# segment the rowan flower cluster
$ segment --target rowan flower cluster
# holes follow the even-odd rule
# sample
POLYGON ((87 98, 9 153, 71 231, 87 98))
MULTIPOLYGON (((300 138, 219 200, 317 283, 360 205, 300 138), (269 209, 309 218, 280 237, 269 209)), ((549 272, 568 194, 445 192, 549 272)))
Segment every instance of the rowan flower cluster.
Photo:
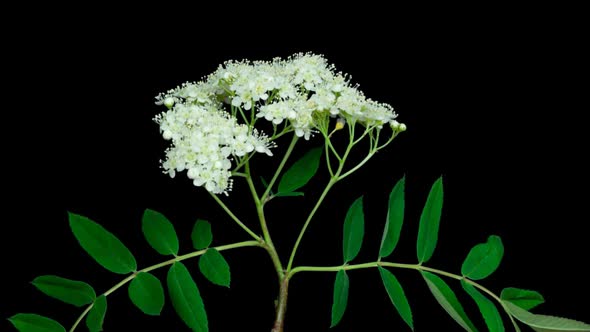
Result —
POLYGON ((187 176, 192 179, 195 186, 204 186, 209 191, 216 194, 225 193, 231 189, 231 156, 241 157, 254 151, 263 152, 272 157, 271 146, 267 136, 259 133, 256 129, 250 130, 246 124, 238 124, 236 119, 229 114, 210 105, 205 105, 178 103, 173 109, 157 116, 155 120, 159 123, 164 138, 172 141, 173 146, 166 150, 166 160, 161 163, 165 171, 173 178, 176 172, 187 170, 187 176))
POLYGON ((397 116, 392 107, 366 98, 357 86, 352 86, 346 76, 335 71, 322 56, 310 54, 297 54, 285 60, 277 58, 271 61, 229 61, 223 64, 213 73, 200 82, 186 83, 156 97, 156 103, 165 105, 169 110, 155 117, 164 138, 172 141, 172 145, 166 152, 166 160, 161 163, 164 171, 171 176, 186 169, 195 186, 203 186, 212 193, 226 193, 231 187, 232 160, 256 152, 261 152, 271 156, 274 136, 269 137, 253 127, 258 119, 268 120, 275 127, 282 124, 286 130, 294 132, 298 136, 309 140, 314 131, 326 129, 318 126, 322 119, 336 118, 351 125, 360 124, 369 128, 381 128, 388 123, 394 131, 399 130, 401 124, 394 120, 397 116))

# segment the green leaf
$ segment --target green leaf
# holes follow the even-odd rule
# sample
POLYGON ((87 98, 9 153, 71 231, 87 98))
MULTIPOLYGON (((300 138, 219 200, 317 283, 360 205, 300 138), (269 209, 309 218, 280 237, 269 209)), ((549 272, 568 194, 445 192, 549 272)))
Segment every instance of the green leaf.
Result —
POLYGON ((8 319, 14 326, 18 331, 23 332, 66 332, 65 328, 59 323, 52 319, 42 316, 36 314, 24 313, 20 313, 13 316, 8 319))
POLYGON ((590 331, 590 325, 579 321, 559 317, 533 314, 508 301, 502 301, 511 315, 537 332, 558 332, 562 331, 585 332, 590 331))
POLYGON ((355 200, 349 209, 345 218, 343 236, 343 252, 344 262, 346 263, 354 259, 358 254, 361 247, 364 234, 364 223, 363 202, 363 198, 362 196, 355 200))
POLYGON ((91 286, 84 282, 72 280, 52 275, 46 275, 35 278, 32 282, 33 285, 42 292, 49 296, 78 307, 92 303, 96 297, 95 291, 91 286))
POLYGON ((321 156, 323 150, 321 146, 308 151, 302 158, 298 160, 285 172, 280 181, 278 187, 278 192, 283 193, 287 193, 292 192, 304 186, 315 174, 318 170, 321 156))
POLYGON ((467 316, 463 308, 452 289, 439 277, 429 272, 421 271, 421 273, 425 280, 430 290, 437 301, 443 308, 461 327, 467 331, 477 331, 477 330, 471 321, 467 316))
POLYGON ((389 206, 384 230, 379 253, 379 257, 382 258, 388 257, 394 250, 399 240, 404 218, 404 200, 405 180, 405 176, 396 183, 389 197, 389 206))
POLYGON ((186 324, 190 328, 194 331, 201 332, 208 332, 208 323, 207 316, 202 298, 196 284, 184 264, 180 262, 176 262, 169 269, 167 277, 167 283, 170 297, 174 308, 179 316, 186 324))
POLYGON ((160 280, 151 274, 150 273, 140 272, 131 282, 128 288, 128 294, 131 300, 137 308, 138 308, 144 313, 148 315, 160 315, 164 305, 164 291, 160 280))
POLYGON ((142 222, 142 231, 148 243, 159 253, 163 255, 177 255, 179 250, 179 241, 173 225, 164 215, 154 210, 146 209, 143 215, 142 222))
POLYGON ((106 315, 107 305, 106 297, 104 295, 100 295, 95 301, 93 305, 86 318, 86 324, 90 332, 97 332, 102 331, 103 324, 105 315, 106 315))
POLYGON ((348 297, 349 289, 349 279, 345 271, 346 270, 339 270, 336 275, 334 287, 331 323, 330 327, 334 327, 339 323, 342 318, 347 306, 348 297))
POLYGON ((498 267, 502 259, 504 252, 504 248, 500 237, 493 235, 488 238, 487 242, 476 245, 471 250, 463 263, 461 270, 463 276, 473 280, 480 280, 485 278, 494 272, 498 267))
POLYGON ((212 235, 211 226, 209 222, 204 220, 199 219, 195 224, 192 231, 191 236, 194 249, 200 250, 208 247, 211 245, 213 236, 212 235))
POLYGON ((134 257, 127 247, 117 238, 98 224, 86 217, 71 213, 69 213, 69 225, 74 235, 84 250, 98 263, 109 271, 120 274, 126 274, 135 271, 137 267, 136 261, 134 257))
MULTIPOLYGON (((280 192, 276 194, 273 194, 273 192, 271 189, 269 192, 271 196, 278 197, 287 197, 304 196, 304 193, 302 192, 292 192, 282 193, 280 192)), ((263 185, 265 190, 268 188, 269 184, 263 177, 260 177, 261 182, 263 185)))
POLYGON ((525 310, 529 310, 545 302, 542 295, 535 291, 516 288, 509 287, 504 289, 503 289, 500 296, 502 300, 511 302, 525 310))
POLYGON ((302 192, 297 192, 293 191, 295 192, 282 193, 280 192, 273 196, 278 197, 291 197, 304 196, 304 193, 302 192))
POLYGON ((463 288, 472 298, 476 303, 483 317, 490 332, 504 332, 505 328, 501 316, 494 303, 486 297, 473 286, 464 280, 461 280, 461 284, 463 288))
POLYGON ((227 262, 219 251, 213 248, 210 248, 200 257, 199 262, 199 266, 200 270, 207 279, 213 283, 222 286, 229 287, 231 279, 230 270, 229 266, 227 262))
POLYGON ((437 241, 443 202, 443 181, 441 176, 433 185, 430 192, 420 218, 417 246, 417 254, 419 262, 423 263, 429 260, 432 256, 436 247, 437 241))
POLYGON ((414 329, 411 309, 406 296, 401 285, 395 276, 389 271, 381 267, 378 267, 384 286, 388 294, 391 301, 404 321, 405 321, 412 330, 414 329))

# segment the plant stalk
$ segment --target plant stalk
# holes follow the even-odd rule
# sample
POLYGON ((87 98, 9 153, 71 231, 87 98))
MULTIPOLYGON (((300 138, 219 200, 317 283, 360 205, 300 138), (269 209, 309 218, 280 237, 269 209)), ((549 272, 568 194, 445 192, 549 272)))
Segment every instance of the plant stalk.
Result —
POLYGON ((275 322, 273 328, 270 332, 283 332, 284 322, 286 311, 288 294, 288 290, 289 278, 286 276, 284 276, 280 287, 279 297, 276 308, 276 317, 275 322))
POLYGON ((257 213, 263 233, 264 241, 265 242, 264 247, 266 249, 270 256, 276 271, 279 279, 279 284, 282 280, 284 275, 283 267, 270 235, 267 224, 263 208, 263 203, 260 199, 258 195, 252 179, 249 163, 246 163, 245 167, 246 171, 246 180, 249 186, 255 205, 257 213))

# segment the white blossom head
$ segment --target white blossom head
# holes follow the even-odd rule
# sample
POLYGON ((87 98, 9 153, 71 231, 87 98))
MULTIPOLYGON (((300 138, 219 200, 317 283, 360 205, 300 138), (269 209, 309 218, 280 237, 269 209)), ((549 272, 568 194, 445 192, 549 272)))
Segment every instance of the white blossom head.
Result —
MULTIPOLYGON (((212 193, 227 193, 231 188, 231 181, 232 161, 240 161, 254 153, 264 153, 271 156, 270 148, 274 146, 273 140, 285 133, 291 132, 308 140, 314 131, 327 130, 323 125, 333 118, 339 119, 337 125, 349 124, 381 129, 386 124, 395 131, 406 127, 395 120, 397 116, 392 107, 366 98, 357 86, 352 86, 345 75, 336 72, 323 56, 300 53, 286 59, 275 59, 271 61, 228 61, 218 67, 216 71, 199 82, 186 83, 156 97, 157 104, 165 105, 169 110, 155 117, 163 137, 173 143, 166 153, 166 160, 162 162, 163 171, 171 176, 185 170, 196 186, 203 186, 212 193), (273 128, 273 135, 269 137, 255 129, 255 123, 265 119, 273 128)), ((241 167, 244 163, 238 162, 235 167, 241 167)))
POLYGON ((164 138, 172 141, 172 146, 166 150, 166 160, 162 162, 163 171, 173 177, 178 172, 187 171, 187 175, 193 182, 195 186, 203 186, 209 191, 216 194, 226 193, 231 189, 232 183, 231 179, 232 157, 242 157, 254 152, 260 152, 272 156, 270 149, 272 145, 267 136, 261 134, 255 129, 250 130, 246 124, 238 124, 236 119, 226 112, 209 105, 205 105, 177 102, 170 110, 155 117, 164 138))

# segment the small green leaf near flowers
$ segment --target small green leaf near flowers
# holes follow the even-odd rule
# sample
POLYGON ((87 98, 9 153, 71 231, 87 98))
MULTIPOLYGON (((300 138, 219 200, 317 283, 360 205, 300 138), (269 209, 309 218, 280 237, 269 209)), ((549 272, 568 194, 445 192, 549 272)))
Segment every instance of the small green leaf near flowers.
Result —
POLYGON ((280 192, 274 195, 276 197, 297 197, 304 196, 304 194, 305 193, 301 192, 293 191, 295 192, 281 193, 280 192))
POLYGON ((295 162, 283 175, 278 185, 278 194, 284 195, 293 192, 308 183, 318 170, 323 149, 321 146, 310 150, 300 159, 295 162))

